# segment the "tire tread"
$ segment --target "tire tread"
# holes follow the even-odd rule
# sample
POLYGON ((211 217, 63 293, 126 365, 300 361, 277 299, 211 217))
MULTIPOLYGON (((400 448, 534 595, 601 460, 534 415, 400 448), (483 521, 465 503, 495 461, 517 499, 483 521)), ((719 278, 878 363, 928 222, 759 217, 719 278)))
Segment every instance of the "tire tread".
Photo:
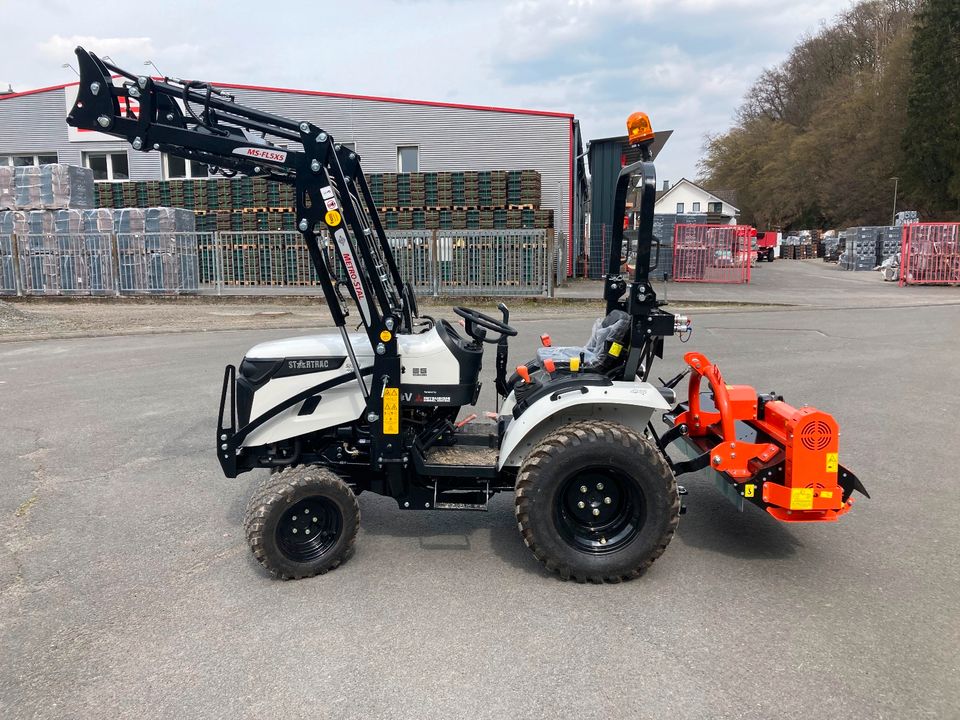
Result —
POLYGON ((283 580, 301 579, 324 574, 338 567, 351 553, 359 527, 360 511, 356 496, 346 483, 329 469, 315 465, 300 465, 286 468, 267 477, 255 491, 248 502, 245 514, 244 525, 246 537, 257 562, 273 575, 283 580), (356 522, 348 522, 344 517, 344 525, 349 533, 345 543, 335 556, 316 568, 289 572, 272 564, 267 549, 267 542, 272 542, 265 534, 266 520, 270 513, 281 510, 296 491, 307 487, 316 490, 318 494, 349 496, 349 510, 355 518, 356 522))
POLYGON ((519 529, 524 543, 547 569, 564 579, 582 583, 618 583, 641 576, 666 549, 674 535, 679 521, 680 502, 675 477, 658 451, 634 429, 607 420, 591 420, 561 427, 534 448, 523 463, 517 477, 516 488, 515 512, 519 529), (628 572, 608 574, 578 573, 568 566, 547 554, 535 536, 530 524, 529 509, 531 492, 542 468, 564 452, 581 444, 594 442, 614 442, 642 455, 651 467, 658 468, 668 494, 673 499, 669 510, 669 521, 652 554, 638 567, 628 572))

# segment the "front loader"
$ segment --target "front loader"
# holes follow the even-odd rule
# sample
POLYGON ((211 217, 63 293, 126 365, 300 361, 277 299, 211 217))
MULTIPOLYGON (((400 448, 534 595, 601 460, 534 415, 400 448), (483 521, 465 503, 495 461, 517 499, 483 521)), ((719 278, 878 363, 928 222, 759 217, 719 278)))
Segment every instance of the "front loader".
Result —
POLYGON ((340 565, 351 551, 359 525, 358 495, 365 491, 392 497, 403 510, 484 510, 497 492, 513 492, 519 532, 538 559, 562 577, 597 583, 638 577, 664 550, 675 532, 681 509, 677 475, 711 467, 730 493, 751 499, 778 519, 833 520, 848 509, 860 481, 837 464, 836 425, 829 416, 806 408, 795 411, 780 400, 719 386, 719 373, 703 356, 687 357, 693 371, 687 402, 678 404, 675 389, 683 374, 661 385, 648 382, 654 357, 662 357, 664 337, 689 332, 689 320, 664 311, 649 280, 656 178, 649 148, 654 136, 645 114, 632 115, 627 128, 644 159, 623 169, 617 183, 616 212, 622 218, 630 178, 640 175, 642 192, 637 260, 632 280, 621 275, 622 226, 616 223, 604 293, 608 310, 583 348, 546 348, 508 378, 509 309, 501 303, 498 318, 462 306, 452 309, 462 319, 464 335, 449 322, 420 315, 413 289, 400 274, 356 153, 307 119, 293 120, 247 107, 206 82, 136 76, 77 47, 81 79, 68 124, 120 137, 142 152, 158 151, 208 164, 224 175, 243 173, 294 186, 297 221, 336 330, 259 344, 224 372, 216 435, 216 458, 228 478, 257 468, 270 471, 248 503, 244 526, 253 555, 271 573, 286 580, 322 574, 340 565), (460 419, 462 409, 477 403, 484 346, 495 348, 495 386, 502 402, 493 420, 460 419), (666 451, 671 442, 681 442, 694 458, 675 462, 666 451), (658 436, 652 420, 660 415, 671 429, 658 436), (713 394, 700 392, 699 377, 707 377, 713 394), (347 281, 337 282, 336 264, 347 281))

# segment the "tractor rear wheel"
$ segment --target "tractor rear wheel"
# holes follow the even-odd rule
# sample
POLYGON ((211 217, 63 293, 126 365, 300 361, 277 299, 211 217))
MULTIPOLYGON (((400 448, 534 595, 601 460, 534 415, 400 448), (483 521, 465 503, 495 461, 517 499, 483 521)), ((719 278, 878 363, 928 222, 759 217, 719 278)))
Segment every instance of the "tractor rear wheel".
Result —
POLYGON ((339 566, 350 553, 358 531, 360 515, 356 497, 348 485, 329 469, 314 465, 303 465, 284 469, 267 477, 249 501, 244 522, 247 539, 256 560, 274 575, 284 580, 305 578, 325 573, 339 566))
POLYGON ((524 542, 548 569, 576 582, 618 582, 640 576, 666 549, 678 524, 680 505, 675 477, 656 448, 633 429, 608 421, 586 421, 561 427, 534 448, 521 467, 517 480, 515 512, 524 542))

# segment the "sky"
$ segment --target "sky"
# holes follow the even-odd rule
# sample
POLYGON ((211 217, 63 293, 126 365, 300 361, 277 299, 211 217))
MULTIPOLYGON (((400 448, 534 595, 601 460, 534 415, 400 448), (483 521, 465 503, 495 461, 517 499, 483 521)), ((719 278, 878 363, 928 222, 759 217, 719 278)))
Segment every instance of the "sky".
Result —
POLYGON ((783 61, 796 41, 850 6, 850 0, 349 0, 339 2, 176 0, 165 2, 25 0, 0 0, 0 86, 18 91, 76 80, 76 75, 64 63, 76 64, 72 49, 79 44, 137 73, 151 59, 163 74, 204 80, 570 112, 580 120, 584 140, 625 134, 625 118, 636 109, 648 112, 655 129, 671 129, 675 132, 658 159, 658 177, 676 182, 681 177, 695 178, 706 135, 726 130, 742 97, 762 69, 783 61))

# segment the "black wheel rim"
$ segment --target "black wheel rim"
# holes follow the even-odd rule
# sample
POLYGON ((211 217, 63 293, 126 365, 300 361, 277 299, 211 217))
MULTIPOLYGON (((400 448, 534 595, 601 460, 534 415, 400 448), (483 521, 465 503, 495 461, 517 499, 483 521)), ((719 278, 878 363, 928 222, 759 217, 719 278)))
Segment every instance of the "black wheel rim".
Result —
POLYGON ((624 473, 609 468, 597 467, 580 470, 561 483, 554 503, 554 521, 559 534, 569 545, 582 552, 593 554, 604 554, 618 551, 631 542, 642 529, 645 519, 644 498, 638 484, 624 473))
POLYGON ((296 562, 306 563, 318 560, 336 544, 342 529, 342 515, 338 507, 329 499, 317 496, 303 499, 287 509, 281 517, 276 529, 276 536, 278 547, 287 558, 296 562))

